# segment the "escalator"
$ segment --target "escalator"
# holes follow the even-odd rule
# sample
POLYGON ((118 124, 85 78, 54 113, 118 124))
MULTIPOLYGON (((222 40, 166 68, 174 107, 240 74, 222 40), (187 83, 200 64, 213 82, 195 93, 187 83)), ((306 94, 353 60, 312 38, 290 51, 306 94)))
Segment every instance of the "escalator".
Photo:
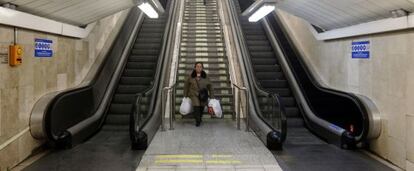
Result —
POLYGON ((167 10, 157 19, 148 18, 136 7, 132 8, 102 65, 98 68, 95 76, 87 85, 62 92, 53 93, 42 98, 35 106, 31 121, 31 132, 37 139, 46 139, 49 144, 58 149, 63 148, 72 148, 64 151, 57 150, 30 166, 27 170, 48 170, 53 167, 74 168, 88 166, 98 167, 103 169, 114 168, 114 170, 122 168, 129 169, 135 168, 143 152, 130 150, 138 143, 139 149, 144 149, 159 126, 160 112, 156 110, 160 107, 159 90, 164 81, 161 76, 164 71, 163 67, 167 58, 165 53, 169 37, 171 18, 170 1, 163 0, 159 3, 167 10), (143 93, 149 93, 139 108, 141 114, 138 121, 134 116, 136 108, 136 103, 138 96, 143 93), (80 160, 67 160, 68 157, 72 158, 77 155, 80 160), (81 160, 92 156, 96 161, 81 160), (144 139, 138 139, 144 137, 135 137, 136 134, 145 135, 144 139), (46 118, 40 120, 35 118, 46 118))
MULTIPOLYGON (((166 15, 162 15, 157 19, 145 18, 132 48, 121 76, 117 87, 112 99, 103 129, 114 129, 123 128, 124 131, 129 129, 131 111, 133 110, 133 105, 136 99, 136 94, 143 92, 149 89, 154 83, 157 66, 161 60, 159 58, 166 21, 166 15)), ((142 113, 147 113, 149 108, 144 108, 142 113)))
POLYGON ((287 136, 286 141, 294 144, 304 142, 316 143, 320 142, 317 138, 308 131, 308 129, 324 140, 344 148, 354 148, 357 146, 361 147, 365 145, 369 139, 374 137, 372 132, 377 131, 371 129, 375 123, 370 120, 371 116, 370 109, 366 98, 361 98, 356 95, 324 88, 316 82, 299 57, 294 52, 273 15, 268 16, 264 22, 250 23, 245 16, 241 16, 241 12, 247 9, 254 1, 237 1, 235 5, 239 4, 240 24, 248 50, 251 63, 251 69, 258 85, 265 90, 280 95, 287 119, 287 136), (272 41, 273 32, 277 34, 272 41))
MULTIPOLYGON (((341 150, 334 145, 347 149, 363 148, 373 139, 379 136, 378 112, 373 103, 366 97, 350 93, 346 93, 322 87, 311 74, 296 49, 276 14, 268 15, 262 22, 252 23, 248 22, 246 17, 241 15, 241 11, 245 10, 254 2, 249 0, 235 0, 228 3, 233 7, 232 11, 236 30, 238 29, 239 39, 243 59, 246 72, 251 76, 247 78, 250 85, 255 85, 264 91, 279 95, 281 107, 279 113, 286 116, 286 129, 278 129, 278 136, 283 141, 283 150, 273 151, 275 157, 278 161, 283 170, 392 170, 391 168, 358 151, 341 150)), ((260 100, 260 96, 253 96, 260 104, 251 107, 261 108, 262 115, 277 114, 265 111, 267 107, 262 106, 268 102, 260 100)), ((263 123, 272 123, 269 118, 280 120, 284 117, 269 117, 262 116, 263 123)), ((275 124, 266 124, 272 126, 275 124)))
MULTIPOLYGON (((379 136, 377 111, 374 104, 366 97, 324 88, 317 83, 298 54, 280 22, 275 14, 270 15, 261 22, 255 23, 249 23, 246 17, 241 15, 241 11, 246 10, 254 1, 243 0, 229 1, 239 38, 245 69, 251 78, 247 78, 250 85, 255 85, 264 91, 275 93, 280 96, 281 113, 286 116, 286 129, 278 129, 278 135, 283 142, 283 150, 273 151, 275 157, 278 161, 283 170, 392 170, 391 168, 358 151, 350 151, 338 149, 335 145, 345 148, 363 148, 371 140, 379 136), (352 129, 349 128, 352 123, 352 129)), ((259 96, 253 96, 260 104, 252 107, 261 108, 262 114, 269 114, 263 106, 266 102, 261 100, 259 96)), ((282 119, 283 117, 261 117, 264 123, 271 123, 270 118, 282 119)))

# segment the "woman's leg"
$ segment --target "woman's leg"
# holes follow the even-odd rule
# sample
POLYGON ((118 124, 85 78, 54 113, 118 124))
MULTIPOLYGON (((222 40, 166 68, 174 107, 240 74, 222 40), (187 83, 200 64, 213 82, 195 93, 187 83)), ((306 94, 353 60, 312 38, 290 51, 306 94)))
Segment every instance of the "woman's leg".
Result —
POLYGON ((200 119, 202 119, 203 107, 199 106, 195 106, 194 108, 195 114, 194 112, 195 117, 194 115, 196 122, 196 126, 199 126, 202 120, 200 119))

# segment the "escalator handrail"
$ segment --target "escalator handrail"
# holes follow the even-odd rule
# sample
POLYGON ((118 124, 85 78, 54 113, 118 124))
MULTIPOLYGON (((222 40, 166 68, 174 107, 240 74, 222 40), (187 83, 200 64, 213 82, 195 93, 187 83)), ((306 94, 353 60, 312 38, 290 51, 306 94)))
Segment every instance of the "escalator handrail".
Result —
MULTIPOLYGON (((33 136, 38 139, 42 139, 46 138, 50 141, 55 142, 62 138, 67 138, 60 135, 55 135, 55 133, 51 131, 50 120, 51 110, 59 99, 71 95, 75 94, 79 92, 86 91, 90 90, 95 83, 99 75, 103 70, 104 66, 109 58, 105 57, 103 61, 94 72, 87 75, 94 74, 93 78, 90 80, 84 80, 79 86, 65 90, 51 93, 44 96, 36 103, 32 111, 30 121, 31 132, 33 136)), ((64 135, 71 136, 76 134, 101 119, 103 114, 107 109, 106 103, 109 103, 110 95, 114 89, 112 82, 117 79, 118 68, 123 66, 124 61, 120 60, 116 65, 117 65, 112 74, 105 92, 102 100, 95 111, 91 111, 93 114, 87 118, 74 124, 68 128, 57 134, 64 133, 70 133, 64 135)), ((134 13, 138 12, 136 8, 132 8, 129 12, 127 19, 124 21, 124 25, 128 22, 133 25, 132 35, 136 33, 140 25, 141 18, 143 17, 143 13, 139 12, 137 15, 138 17, 132 21, 128 21, 128 18, 134 14, 134 13)), ((127 53, 125 53, 130 45, 133 38, 131 38, 126 41, 126 45, 121 51, 120 59, 124 59, 127 53)), ((112 43, 111 50, 113 50, 113 47, 118 40, 120 34, 124 34, 121 29, 112 43)), ((111 51, 110 50, 106 56, 110 55, 111 51)))
MULTIPOLYGON (((241 31, 241 26, 239 22, 239 16, 237 10, 236 11, 234 4, 233 6, 232 4, 233 8, 230 7, 231 13, 233 14, 230 18, 232 19, 234 23, 238 27, 235 27, 237 31, 236 37, 238 38, 238 42, 241 48, 241 55, 244 62, 243 61, 244 66, 247 70, 248 77, 246 78, 250 79, 248 82, 253 84, 253 88, 259 93, 266 96, 271 96, 272 93, 268 92, 269 91, 264 90, 255 83, 257 83, 257 79, 252 72, 252 67, 251 69, 252 64, 250 60, 250 56, 247 50, 248 49, 246 44, 245 43, 245 37, 242 30, 241 31)), ((259 106, 256 98, 255 91, 249 91, 254 95, 252 96, 253 102, 255 107, 254 108, 259 118, 274 131, 277 131, 277 129, 273 128, 272 125, 267 122, 265 118, 263 118, 260 110, 258 110, 259 106)), ((286 117, 284 112, 282 112, 278 114, 282 116, 279 118, 285 119, 285 120, 281 120, 281 130, 278 131, 285 131, 286 126, 286 117)), ((280 103, 280 96, 275 94, 274 98, 276 98, 275 102, 280 103)), ((285 111, 284 106, 283 106, 279 104, 279 111, 285 111)), ((285 135, 287 133, 280 132, 281 135, 285 135)))

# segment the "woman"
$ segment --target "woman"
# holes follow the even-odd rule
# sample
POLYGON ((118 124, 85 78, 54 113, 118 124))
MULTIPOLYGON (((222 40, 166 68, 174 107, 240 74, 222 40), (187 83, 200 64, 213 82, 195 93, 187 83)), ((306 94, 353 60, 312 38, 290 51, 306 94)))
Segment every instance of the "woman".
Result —
POLYGON ((204 108, 207 104, 207 100, 203 96, 208 90, 208 94, 210 98, 214 98, 212 85, 208 77, 207 76, 206 72, 203 71, 203 63, 201 62, 196 62, 194 66, 194 68, 191 74, 186 80, 185 82, 184 89, 184 97, 188 97, 191 99, 194 111, 193 113, 196 121, 196 127, 200 126, 203 112, 204 108))

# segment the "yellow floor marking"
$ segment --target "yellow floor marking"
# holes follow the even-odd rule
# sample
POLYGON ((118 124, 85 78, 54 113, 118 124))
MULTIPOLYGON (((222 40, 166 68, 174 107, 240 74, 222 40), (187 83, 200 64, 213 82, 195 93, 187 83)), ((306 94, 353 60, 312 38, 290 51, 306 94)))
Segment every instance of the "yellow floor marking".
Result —
POLYGON ((203 155, 157 155, 156 158, 203 158, 203 155))
POLYGON ((233 157, 233 155, 212 155, 213 158, 229 158, 233 157))
POLYGON ((180 163, 203 163, 203 160, 193 160, 187 159, 189 160, 156 160, 155 163, 158 164, 165 164, 180 163))
POLYGON ((237 160, 207 160, 206 163, 209 164, 241 164, 241 161, 237 160))

